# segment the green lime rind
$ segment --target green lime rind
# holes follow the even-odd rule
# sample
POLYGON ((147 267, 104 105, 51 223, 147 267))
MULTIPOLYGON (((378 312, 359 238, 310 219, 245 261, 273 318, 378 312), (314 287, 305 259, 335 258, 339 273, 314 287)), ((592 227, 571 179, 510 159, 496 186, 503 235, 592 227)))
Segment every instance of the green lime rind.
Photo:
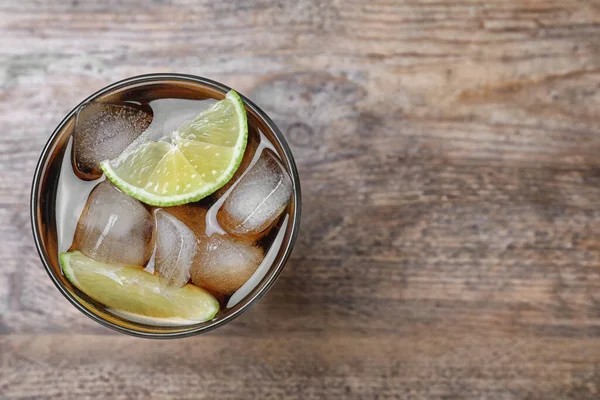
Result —
POLYGON ((210 293, 192 284, 188 284, 180 288, 173 288, 165 293, 161 292, 160 287, 159 277, 149 273, 140 268, 135 266, 108 264, 96 261, 87 257, 78 251, 60 253, 61 268, 66 278, 81 291, 94 300, 115 311, 141 317, 132 319, 145 320, 153 320, 158 322, 162 319, 181 319, 196 323, 200 323, 213 319, 219 311, 219 303, 210 293))
MULTIPOLYGON (((236 143, 233 147, 233 151, 230 163, 226 170, 222 172, 218 179, 212 182, 206 182, 201 186, 189 193, 170 195, 159 195, 148 191, 144 188, 134 185, 121 178, 112 165, 113 162, 117 162, 118 158, 113 160, 106 160, 100 163, 100 167, 110 181, 125 193, 134 198, 152 206, 169 207, 188 203, 198 201, 212 194, 229 182, 237 171, 242 161, 246 149, 248 138, 248 125, 246 112, 241 98, 234 90, 230 90, 226 95, 225 99, 230 101, 233 105, 238 119, 239 131, 236 143)), ((170 135, 174 146, 176 146, 180 138, 177 130, 170 135)))

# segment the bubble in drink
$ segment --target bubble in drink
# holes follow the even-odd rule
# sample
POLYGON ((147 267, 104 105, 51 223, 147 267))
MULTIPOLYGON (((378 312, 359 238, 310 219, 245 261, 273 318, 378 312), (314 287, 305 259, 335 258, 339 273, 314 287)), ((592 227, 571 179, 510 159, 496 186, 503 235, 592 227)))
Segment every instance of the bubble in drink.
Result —
POLYGON ((149 259, 151 252, 151 242, 153 226, 152 216, 140 202, 123 193, 108 181, 104 181, 96 186, 89 196, 76 228, 72 249, 77 249, 87 256, 98 261, 115 264, 144 265, 149 259))
POLYGON ((251 244, 239 241, 232 237, 214 234, 209 237, 201 238, 198 242, 198 250, 191 271, 191 281, 197 285, 222 294, 231 294, 242 286, 252 275, 264 257, 262 249, 251 244))
POLYGON ((241 236, 255 236, 266 230, 279 216, 290 201, 292 190, 292 183, 282 164, 270 150, 264 150, 256 163, 236 185, 225 201, 217 216, 219 224, 229 233, 241 236))
POLYGON ((155 225, 154 238, 153 267, 155 272, 161 277, 160 288, 163 291, 169 287, 181 287, 187 283, 190 277, 190 268, 197 250, 196 239, 194 233, 185 224, 169 213, 161 209, 155 209, 154 214, 155 225))
POLYGON ((79 110, 76 117, 74 132, 73 160, 75 173, 82 179, 89 180, 98 178, 103 174, 98 164, 104 160, 116 157, 143 132, 150 124, 152 120, 152 114, 134 105, 120 105, 100 103, 89 103, 79 110))

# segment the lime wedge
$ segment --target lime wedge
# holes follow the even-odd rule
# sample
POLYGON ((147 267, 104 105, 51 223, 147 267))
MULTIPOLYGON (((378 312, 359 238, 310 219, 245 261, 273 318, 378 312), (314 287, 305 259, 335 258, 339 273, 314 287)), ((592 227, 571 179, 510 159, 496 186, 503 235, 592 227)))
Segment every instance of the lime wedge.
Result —
POLYGON ((93 299, 112 309, 122 313, 139 315, 141 320, 155 318, 184 319, 189 321, 202 322, 212 319, 219 310, 219 303, 210 293, 192 284, 188 284, 180 288, 174 288, 163 294, 160 290, 158 276, 150 274, 139 267, 122 265, 115 265, 98 262, 87 257, 78 251, 61 253, 60 258, 63 273, 72 284, 93 299))
POLYGON ((147 142, 125 152, 116 158, 103 161, 100 166, 110 181, 131 196, 145 203, 156 206, 172 206, 197 201, 215 192, 230 180, 240 165, 246 148, 248 133, 246 112, 241 99, 234 90, 227 92, 226 97, 181 126, 169 136, 157 142, 147 142))

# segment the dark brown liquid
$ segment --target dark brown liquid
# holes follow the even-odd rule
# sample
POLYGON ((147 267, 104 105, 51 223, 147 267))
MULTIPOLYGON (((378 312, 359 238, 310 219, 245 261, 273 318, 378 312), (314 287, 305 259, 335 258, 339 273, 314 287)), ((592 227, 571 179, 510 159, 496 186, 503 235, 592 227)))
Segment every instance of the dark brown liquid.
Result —
MULTIPOLYGON (((56 203, 59 184, 63 185, 61 198, 66 193, 80 193, 82 185, 88 185, 90 191, 100 180, 87 182, 76 177, 79 181, 67 181, 62 177, 66 171, 60 171, 66 166, 72 169, 75 164, 71 160, 71 154, 65 154, 75 127, 76 115, 72 115, 52 144, 47 162, 42 173, 38 204, 38 223, 41 233, 41 245, 47 256, 53 270, 64 286, 83 304, 104 318, 125 326, 130 325, 129 322, 111 314, 103 305, 98 303, 76 288, 62 275, 57 255, 68 248, 75 250, 70 243, 62 243, 57 232, 65 232, 64 216, 59 215, 57 224, 57 208, 62 205, 56 203), (63 163, 64 156, 70 158, 63 163)), ((160 118, 152 102, 161 99, 181 99, 198 101, 198 112, 208 107, 203 100, 212 99, 221 100, 224 94, 212 88, 184 81, 174 82, 164 82, 157 81, 149 83, 130 85, 101 96, 93 101, 102 103, 135 105, 141 109, 151 110, 154 118, 160 118)), ((247 110, 249 131, 247 148, 241 165, 230 182, 214 194, 194 204, 204 209, 209 209, 245 171, 250 165, 257 151, 262 149, 265 144, 276 152, 281 159, 283 152, 273 134, 258 116, 254 115, 252 110, 247 110)), ((285 218, 293 209, 293 202, 270 230, 257 244, 266 252, 270 249, 279 232, 281 225, 285 218)), ((227 312, 230 296, 212 292, 221 304, 221 312, 216 318, 227 312)), ((273 247, 281 246, 281 237, 273 247)), ((162 114, 171 112, 167 108, 160 111, 162 114)), ((172 113, 178 113, 175 108, 172 113)), ((79 203, 78 199, 72 203, 79 203)), ((77 221, 70 221, 72 225, 77 221)))

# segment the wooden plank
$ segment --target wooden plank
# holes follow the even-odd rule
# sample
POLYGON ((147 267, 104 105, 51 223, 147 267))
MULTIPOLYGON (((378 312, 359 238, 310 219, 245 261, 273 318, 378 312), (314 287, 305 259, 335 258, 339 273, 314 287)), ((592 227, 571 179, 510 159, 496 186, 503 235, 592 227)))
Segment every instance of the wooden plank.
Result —
POLYGON ((335 398, 360 399, 364 398, 493 399, 537 399, 559 398, 584 400, 597 398, 600 352, 595 340, 545 339, 516 339, 450 337, 431 331, 432 335, 410 336, 376 336, 360 338, 351 336, 323 335, 316 341, 314 335, 265 335, 261 338, 221 337, 217 334, 177 341, 151 341, 115 336, 7 336, 0 338, 3 365, 10 367, 9 372, 0 378, 0 389, 7 399, 35 398, 40 399, 66 398, 171 399, 238 398, 242 397, 308 399, 335 398))

